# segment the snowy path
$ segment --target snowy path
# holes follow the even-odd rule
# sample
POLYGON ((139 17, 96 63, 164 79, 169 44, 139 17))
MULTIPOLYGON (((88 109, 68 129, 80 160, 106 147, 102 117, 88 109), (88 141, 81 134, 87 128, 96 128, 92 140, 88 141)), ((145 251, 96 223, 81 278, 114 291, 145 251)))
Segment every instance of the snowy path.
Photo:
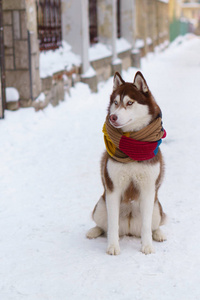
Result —
MULTIPOLYGON (((0 201, 0 300, 7 300, 83 300, 87 299, 124 300, 200 299, 200 257, 199 253, 200 223, 199 145, 198 139, 200 130, 199 122, 200 108, 199 97, 200 75, 200 38, 187 38, 179 45, 173 45, 165 52, 155 55, 151 54, 142 64, 142 71, 157 101, 162 108, 164 123, 168 136, 161 146, 166 162, 166 175, 159 197, 165 211, 169 217, 169 222, 163 229, 168 237, 168 241, 161 244, 154 242, 156 253, 147 257, 140 252, 140 239, 125 237, 120 240, 121 254, 115 258, 105 254, 106 241, 104 237, 91 241, 85 238, 85 233, 93 224, 90 215, 95 204, 102 192, 99 170, 99 161, 104 148, 101 130, 112 86, 112 79, 100 85, 98 94, 91 94, 87 86, 79 83, 71 92, 71 96, 66 96, 66 101, 55 108, 48 107, 45 111, 36 113, 31 109, 21 110, 17 112, 6 112, 6 121, 0 121, 0 188, 1 192, 0 201)), ((125 80, 132 81, 136 70, 132 68, 122 74, 125 80)))

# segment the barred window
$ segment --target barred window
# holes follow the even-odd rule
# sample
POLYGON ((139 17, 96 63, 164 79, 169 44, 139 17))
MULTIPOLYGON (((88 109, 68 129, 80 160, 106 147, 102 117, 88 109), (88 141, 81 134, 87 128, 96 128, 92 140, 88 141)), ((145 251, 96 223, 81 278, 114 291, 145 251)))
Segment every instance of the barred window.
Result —
POLYGON ((38 35, 40 46, 40 50, 47 50, 59 48, 61 44, 62 39, 61 22, 61 0, 36 0, 37 10, 37 17, 38 35))
POLYGON ((90 43, 93 44, 98 42, 98 32, 97 10, 97 0, 89 0, 89 29, 90 39, 90 43))

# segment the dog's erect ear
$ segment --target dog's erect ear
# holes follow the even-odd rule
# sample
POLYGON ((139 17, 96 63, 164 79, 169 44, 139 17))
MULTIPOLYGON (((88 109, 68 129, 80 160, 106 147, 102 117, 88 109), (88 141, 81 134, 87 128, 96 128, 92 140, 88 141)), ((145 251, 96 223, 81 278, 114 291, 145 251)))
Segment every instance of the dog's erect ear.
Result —
POLYGON ((138 89, 139 91, 140 89, 140 91, 145 93, 149 91, 149 89, 145 79, 144 78, 141 72, 139 71, 138 71, 135 76, 134 81, 135 82, 133 82, 138 89))
POLYGON ((115 90, 121 85, 125 82, 121 77, 119 73, 117 71, 114 76, 113 85, 113 92, 115 90))

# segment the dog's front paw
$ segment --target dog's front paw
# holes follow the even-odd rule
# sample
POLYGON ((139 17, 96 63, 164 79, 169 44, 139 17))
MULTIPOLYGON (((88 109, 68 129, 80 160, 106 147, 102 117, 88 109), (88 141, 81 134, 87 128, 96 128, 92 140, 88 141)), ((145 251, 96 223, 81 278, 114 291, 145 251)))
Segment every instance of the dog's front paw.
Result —
POLYGON ((119 244, 112 244, 108 246, 107 250, 107 254, 112 255, 119 255, 120 253, 120 249, 119 244))
POLYGON ((155 251, 152 245, 150 244, 146 245, 142 245, 141 252, 142 250, 142 254, 143 252, 146 256, 148 254, 155 253, 155 251))

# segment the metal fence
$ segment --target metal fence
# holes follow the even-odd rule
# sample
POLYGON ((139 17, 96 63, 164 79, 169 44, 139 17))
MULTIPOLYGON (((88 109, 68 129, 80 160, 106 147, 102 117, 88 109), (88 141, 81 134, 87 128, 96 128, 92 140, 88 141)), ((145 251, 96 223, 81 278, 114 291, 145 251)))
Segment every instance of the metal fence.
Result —
POLYGON ((59 48, 61 44, 62 39, 61 18, 61 0, 38 0, 36 1, 37 9, 37 16, 38 32, 38 36, 40 44, 40 50, 47 50, 59 48))
POLYGON ((174 18, 170 25, 170 42, 171 42, 177 37, 180 35, 184 35, 188 33, 194 32, 194 28, 192 23, 187 20, 183 20, 177 19, 174 18))

